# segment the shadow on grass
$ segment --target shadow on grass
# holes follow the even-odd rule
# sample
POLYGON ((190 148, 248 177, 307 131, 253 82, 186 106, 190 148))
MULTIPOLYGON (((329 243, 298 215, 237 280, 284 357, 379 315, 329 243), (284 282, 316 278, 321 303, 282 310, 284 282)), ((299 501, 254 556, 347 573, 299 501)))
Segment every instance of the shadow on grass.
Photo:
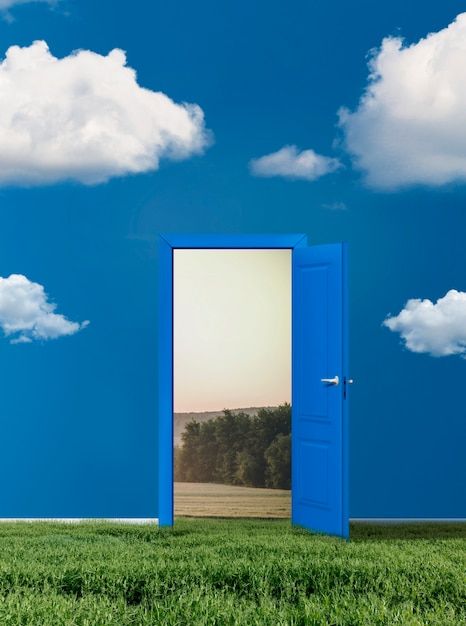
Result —
MULTIPOLYGON (((466 522, 418 522, 402 523, 390 522, 386 523, 352 522, 350 526, 350 541, 357 541, 424 540, 466 539, 466 522)), ((294 534, 304 535, 309 534, 307 530, 298 526, 291 526, 289 519, 246 517, 222 517, 218 516, 212 517, 179 516, 175 518, 175 529, 180 522, 183 531, 209 527, 213 529, 220 529, 227 524, 233 528, 237 525, 239 527, 245 524, 259 528, 275 527, 279 533, 279 526, 284 530, 288 528, 294 534)))
POLYGON ((350 537, 352 541, 385 540, 433 540, 456 539, 466 539, 466 522, 434 522, 388 523, 353 522, 350 526, 350 537))

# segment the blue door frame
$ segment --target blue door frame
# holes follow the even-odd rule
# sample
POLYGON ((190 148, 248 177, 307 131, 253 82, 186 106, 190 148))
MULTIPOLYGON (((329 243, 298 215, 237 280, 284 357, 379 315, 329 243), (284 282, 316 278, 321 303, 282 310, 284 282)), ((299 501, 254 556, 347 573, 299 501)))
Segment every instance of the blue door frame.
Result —
MULTIPOLYGON (((177 249, 289 249, 304 248, 308 245, 307 236, 303 234, 241 235, 164 235, 159 236, 158 325, 158 517, 160 526, 172 526, 174 519, 173 494, 173 327, 173 251, 177 249)), ((344 513, 347 518, 347 474, 345 470, 343 479, 344 487, 344 513)), ((347 442, 347 421, 345 417, 343 427, 345 431, 344 438, 347 442)), ((342 454, 347 467, 347 450, 343 448, 342 454)), ((292 358, 292 370, 295 371, 295 354, 292 358)))

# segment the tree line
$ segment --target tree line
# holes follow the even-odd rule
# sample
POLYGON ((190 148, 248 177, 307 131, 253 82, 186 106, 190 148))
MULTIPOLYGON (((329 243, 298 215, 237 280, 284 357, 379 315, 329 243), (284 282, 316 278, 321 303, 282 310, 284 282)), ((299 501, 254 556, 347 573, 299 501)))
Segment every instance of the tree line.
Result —
POLYGON ((290 461, 291 408, 288 403, 273 409, 259 409, 255 415, 225 410, 221 416, 202 422, 194 421, 188 422, 182 435, 182 445, 175 448, 175 480, 181 482, 210 482, 234 485, 290 489, 290 461))

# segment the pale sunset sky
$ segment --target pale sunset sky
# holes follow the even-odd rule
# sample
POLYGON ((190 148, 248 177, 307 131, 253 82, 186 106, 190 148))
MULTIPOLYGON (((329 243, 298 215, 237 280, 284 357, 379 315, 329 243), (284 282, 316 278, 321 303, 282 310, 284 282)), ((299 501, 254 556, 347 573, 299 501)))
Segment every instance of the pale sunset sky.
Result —
POLYGON ((291 367, 291 254, 289 250, 183 250, 174 250, 174 412, 204 411, 255 406, 271 406, 290 401, 291 367))

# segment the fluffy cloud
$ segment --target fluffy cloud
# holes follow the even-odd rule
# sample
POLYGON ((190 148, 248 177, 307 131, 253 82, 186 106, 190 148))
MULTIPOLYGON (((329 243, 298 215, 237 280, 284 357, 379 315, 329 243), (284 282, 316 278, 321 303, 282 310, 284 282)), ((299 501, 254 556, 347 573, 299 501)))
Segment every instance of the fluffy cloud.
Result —
POLYGON ((88 325, 88 321, 81 323, 70 321, 61 314, 55 313, 56 305, 49 302, 43 286, 33 282, 23 275, 13 274, 6 278, 0 277, 0 325, 5 335, 10 338, 10 343, 28 343, 34 340, 46 340, 74 334, 88 325))
POLYGON ((208 143, 208 134, 205 129, 202 109, 194 104, 177 104, 164 94, 139 87, 134 70, 126 66, 125 52, 115 49, 105 56, 86 50, 81 50, 61 59, 53 57, 44 41, 37 41, 28 47, 11 46, 0 64, 0 184, 43 184, 70 179, 87 184, 101 183, 112 177, 157 170, 161 158, 182 159, 201 152, 208 143))
POLYGON ((427 299, 409 299, 404 308, 397 316, 389 317, 384 321, 384 325, 394 332, 399 332, 409 350, 419 353, 427 353, 436 357, 454 355, 460 355, 466 358, 466 292, 460 292, 456 290, 450 290, 435 303, 427 299))
POLYGON ((264 177, 283 177, 291 179, 302 179, 310 181, 314 181, 324 175, 335 171, 341 167, 340 162, 336 159, 320 155, 311 149, 301 151, 294 145, 288 145, 275 152, 250 161, 250 170, 254 175, 264 177))
POLYGON ((466 13, 462 13, 445 29, 429 34, 418 42, 408 46, 398 37, 386 37, 370 61, 368 85, 355 111, 339 110, 340 124, 344 132, 346 147, 353 156, 356 167, 365 172, 366 182, 372 187, 382 189, 394 189, 414 184, 437 186, 466 179, 466 13))

